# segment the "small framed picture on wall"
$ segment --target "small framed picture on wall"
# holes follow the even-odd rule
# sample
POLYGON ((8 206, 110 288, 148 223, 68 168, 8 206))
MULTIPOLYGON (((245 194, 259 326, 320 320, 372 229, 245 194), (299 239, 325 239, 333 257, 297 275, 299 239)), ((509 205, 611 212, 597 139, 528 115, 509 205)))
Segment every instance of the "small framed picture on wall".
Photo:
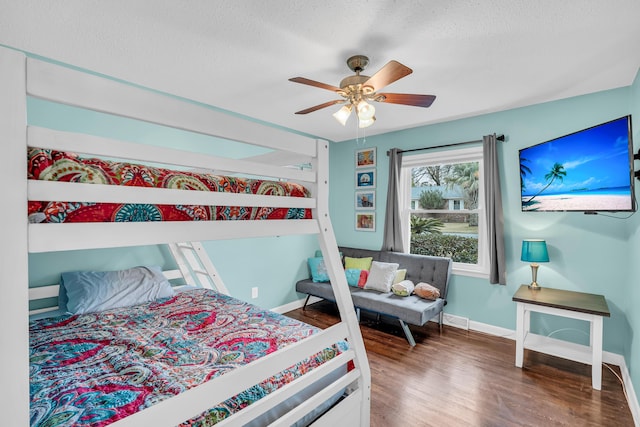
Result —
POLYGON ((355 191, 355 209, 360 210, 375 210, 375 190, 368 190, 364 191, 355 191))
POLYGON ((356 227, 355 227, 357 231, 375 231, 375 213, 356 212, 355 216, 356 227))
POLYGON ((356 168, 371 168, 376 166, 376 147, 371 148, 356 150, 355 154, 356 164, 356 168))
POLYGON ((370 170, 356 170, 356 188, 359 189, 375 188, 376 184, 376 172, 374 168, 370 170))

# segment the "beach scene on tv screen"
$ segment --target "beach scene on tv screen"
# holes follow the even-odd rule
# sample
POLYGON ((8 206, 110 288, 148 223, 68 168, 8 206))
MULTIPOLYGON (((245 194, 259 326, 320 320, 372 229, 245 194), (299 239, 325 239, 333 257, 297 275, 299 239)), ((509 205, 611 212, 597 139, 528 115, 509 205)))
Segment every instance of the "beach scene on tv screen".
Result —
POLYGON ((520 151, 521 199, 522 211, 623 211, 632 209, 632 194, 630 172, 628 125, 626 117, 524 149, 520 151))

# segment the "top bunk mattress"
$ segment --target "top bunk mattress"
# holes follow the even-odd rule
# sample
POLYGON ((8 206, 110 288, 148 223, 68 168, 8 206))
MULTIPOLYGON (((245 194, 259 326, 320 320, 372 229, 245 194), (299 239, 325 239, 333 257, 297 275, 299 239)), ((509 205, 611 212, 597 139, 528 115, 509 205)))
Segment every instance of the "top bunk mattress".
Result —
MULTIPOLYGON (((74 153, 38 148, 28 148, 28 179, 111 185, 235 193, 292 197, 310 197, 309 190, 297 183, 216 175, 207 173, 174 170, 147 165, 92 158, 84 158, 74 153)), ((32 222, 62 223, 67 222, 121 222, 166 221, 241 220, 280 219, 311 219, 311 210, 303 208, 244 206, 163 205, 126 203, 101 203, 66 201, 46 201, 29 201, 28 212, 32 222)))

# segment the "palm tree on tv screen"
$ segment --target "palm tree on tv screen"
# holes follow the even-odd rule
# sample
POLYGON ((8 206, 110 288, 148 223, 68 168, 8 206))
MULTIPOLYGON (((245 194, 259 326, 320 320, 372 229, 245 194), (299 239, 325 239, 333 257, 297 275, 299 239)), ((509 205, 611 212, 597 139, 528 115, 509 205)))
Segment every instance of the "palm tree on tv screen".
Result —
POLYGON ((529 204, 532 200, 546 190, 556 179, 562 182, 564 178, 567 174, 562 164, 556 162, 553 166, 549 173, 545 174, 544 179, 548 181, 547 185, 525 202, 525 204, 529 204))
POLYGON ((525 158, 521 158, 520 165, 521 188, 521 190, 525 190, 525 183, 524 183, 526 175, 532 173, 530 168, 526 165, 525 166, 525 162, 529 162, 530 160, 525 158))

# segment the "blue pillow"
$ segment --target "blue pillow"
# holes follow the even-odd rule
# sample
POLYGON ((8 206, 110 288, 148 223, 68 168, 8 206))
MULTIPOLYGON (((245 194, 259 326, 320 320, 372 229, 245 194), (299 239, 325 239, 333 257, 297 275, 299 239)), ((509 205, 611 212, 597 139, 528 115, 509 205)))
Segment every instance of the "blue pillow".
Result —
POLYGON ((345 271, 347 282, 349 286, 358 287, 358 285, 360 278, 362 270, 360 269, 346 269, 345 271))
POLYGON ((66 311, 75 314, 81 314, 102 311, 110 309, 137 305, 163 298, 168 298, 174 296, 174 291, 159 267, 137 267, 126 270, 101 272, 88 271, 84 272, 66 272, 62 274, 59 299, 62 308, 66 299, 66 311))
POLYGON ((316 257, 312 258, 308 258, 308 263, 312 278, 312 282, 329 282, 329 278, 326 267, 324 261, 322 257, 316 257))

